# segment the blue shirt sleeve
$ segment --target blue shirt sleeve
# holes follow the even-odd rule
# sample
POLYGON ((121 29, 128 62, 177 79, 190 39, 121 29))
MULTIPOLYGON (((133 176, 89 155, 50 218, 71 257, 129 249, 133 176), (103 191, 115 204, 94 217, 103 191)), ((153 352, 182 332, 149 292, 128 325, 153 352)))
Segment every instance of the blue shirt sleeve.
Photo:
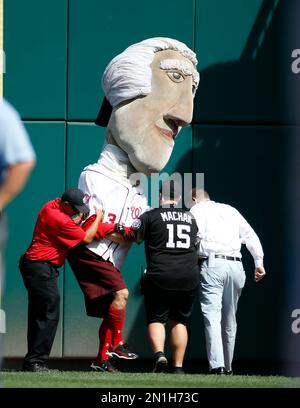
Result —
POLYGON ((25 128, 17 112, 9 103, 4 100, 0 101, 0 171, 4 170, 7 166, 26 161, 30 161, 35 159, 35 153, 32 146, 25 128))

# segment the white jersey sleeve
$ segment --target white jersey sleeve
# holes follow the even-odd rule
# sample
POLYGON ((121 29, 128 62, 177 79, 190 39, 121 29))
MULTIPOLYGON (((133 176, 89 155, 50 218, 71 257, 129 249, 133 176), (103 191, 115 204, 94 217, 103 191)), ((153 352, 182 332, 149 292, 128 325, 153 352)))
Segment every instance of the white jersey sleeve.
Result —
POLYGON ((87 172, 83 171, 80 176, 78 186, 78 188, 82 190, 86 196, 87 204, 89 206, 90 210, 89 216, 95 213, 95 207, 105 212, 105 204, 103 199, 101 195, 101 189, 97 188, 96 183, 95 184, 96 179, 92 177, 89 177, 90 173, 91 172, 87 172))
MULTIPOLYGON (((94 211, 94 206, 104 211, 104 215, 103 222, 114 223, 119 222, 127 226, 131 226, 134 220, 138 218, 145 210, 147 206, 147 202, 146 197, 130 185, 125 186, 108 176, 103 174, 99 171, 90 168, 83 171, 80 176, 79 183, 79 187, 87 196, 91 215, 94 211)), ((124 261, 131 244, 130 242, 122 244, 115 243, 107 239, 95 240, 87 246, 89 249, 106 260, 110 260, 119 270, 124 261)))

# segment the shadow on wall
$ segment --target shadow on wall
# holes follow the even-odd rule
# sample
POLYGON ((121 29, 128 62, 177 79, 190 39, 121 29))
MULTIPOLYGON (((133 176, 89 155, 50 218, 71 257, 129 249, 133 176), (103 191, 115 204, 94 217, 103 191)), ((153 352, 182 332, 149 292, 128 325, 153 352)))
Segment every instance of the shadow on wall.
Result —
MULTIPOLYGON (((183 167, 193 153, 194 172, 205 173, 205 185, 214 200, 231 204, 242 213, 260 237, 265 253, 265 264, 268 275, 260 284, 254 284, 253 279, 254 263, 247 250, 243 251, 244 265, 247 275, 247 282, 240 301, 238 316, 239 325, 236 357, 241 359, 256 358, 277 360, 279 348, 280 319, 283 312, 282 305, 282 281, 284 240, 283 229, 284 216, 283 205, 284 191, 286 179, 284 170, 288 159, 285 152, 287 139, 291 136, 292 129, 280 127, 226 126, 206 126, 196 125, 194 131, 194 151, 186 153, 178 164, 179 168, 183 167)), ((139 298, 138 312, 133 320, 127 340, 132 347, 144 357, 150 357, 151 353, 146 336, 146 324, 142 297, 139 298), (141 333, 138 339, 136 333, 141 333)), ((204 344, 204 335, 199 306, 196 304, 191 324, 191 336, 187 356, 191 358, 201 358, 205 357, 204 344)), ((131 291, 131 296, 138 296, 138 283, 131 291)))
MULTIPOLYGON (((247 275, 247 282, 239 304, 238 317, 238 330, 235 357, 242 359, 249 358, 274 361, 279 361, 281 353, 280 333, 282 320, 286 319, 286 311, 283 306, 283 283, 284 249, 285 243, 283 227, 285 218, 284 209, 284 192, 287 181, 285 168, 288 162, 287 143, 293 132, 292 128, 275 126, 279 124, 299 123, 299 116, 291 103, 299 105, 300 88, 298 79, 291 71, 291 51, 293 33, 291 27, 297 26, 296 18, 299 2, 292 0, 289 4, 275 0, 264 0, 240 58, 232 62, 216 64, 201 71, 201 83, 195 99, 193 147, 193 172, 205 173, 205 185, 214 200, 231 204, 242 213, 260 237, 265 253, 265 264, 268 275, 260 284, 254 284, 253 279, 254 264, 252 258, 247 251, 243 250, 244 265, 247 275)), ((182 160, 179 167, 189 158, 188 153, 182 160)), ((197 344, 191 344, 193 350, 197 344)))
MULTIPOLYGON (((186 153, 178 164, 178 171, 184 171, 192 156, 193 173, 205 173, 205 185, 214 200, 231 204, 242 213, 260 237, 265 253, 265 265, 268 275, 262 282, 254 285, 253 278, 254 264, 249 252, 243 249, 243 257, 247 278, 247 282, 240 301, 238 313, 238 328, 235 359, 258 359, 262 361, 280 361, 280 333, 282 320, 286 318, 286 311, 283 305, 283 278, 285 241, 283 227, 286 216, 284 212, 284 193, 287 182, 286 167, 289 159, 287 145, 294 129, 277 125, 299 123, 296 106, 300 106, 300 88, 299 79, 291 72, 291 47, 298 46, 291 40, 296 37, 292 27, 298 27, 297 18, 300 5, 298 0, 286 2, 275 0, 264 0, 262 4, 242 54, 238 60, 211 66, 201 71, 201 83, 195 99, 193 150, 186 153)), ((200 309, 197 304, 192 317, 190 341, 186 357, 201 358, 205 355, 203 323, 199 317, 200 309)), ((144 318, 141 304, 137 318, 131 329, 129 342, 139 344, 134 334, 140 326, 139 320, 144 318)))
POLYGON ((247 283, 241 298, 238 313, 239 329, 236 356, 240 358, 263 358, 276 359, 278 354, 281 312, 282 314, 282 281, 284 240, 283 233, 283 195, 285 182, 284 173, 284 168, 286 160, 284 140, 291 135, 283 128, 261 127, 231 127, 195 126, 195 133, 196 146, 194 150, 194 172, 204 172, 205 187, 210 194, 212 200, 223 202, 232 205, 240 211, 252 226, 260 238, 265 252, 265 265, 268 275, 260 284, 254 284, 253 279, 254 263, 248 251, 243 250, 244 267, 247 274, 247 283))
POLYGON ((300 5, 298 0, 292 0, 288 2, 276 0, 264 0, 262 4, 243 51, 238 60, 213 65, 201 71, 201 79, 200 86, 195 99, 194 123, 231 123, 235 122, 244 123, 299 123, 299 112, 295 105, 299 106, 300 98, 300 75, 295 75, 291 69, 292 60, 291 55, 293 48, 300 48, 297 33, 293 30, 297 30, 300 5))

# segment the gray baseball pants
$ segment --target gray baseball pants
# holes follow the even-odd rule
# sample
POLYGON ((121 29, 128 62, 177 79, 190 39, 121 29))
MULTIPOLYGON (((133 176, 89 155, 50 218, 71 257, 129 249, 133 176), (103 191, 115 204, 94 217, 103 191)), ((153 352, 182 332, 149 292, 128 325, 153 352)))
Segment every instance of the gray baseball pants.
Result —
POLYGON ((201 308, 204 318, 205 332, 207 355, 210 369, 221 367, 225 367, 225 371, 231 371, 235 342, 237 325, 236 320, 236 316, 238 301, 245 283, 246 278, 242 263, 238 261, 231 261, 223 259, 214 259, 214 267, 209 267, 208 261, 204 261, 200 269, 200 276, 199 295, 201 308))

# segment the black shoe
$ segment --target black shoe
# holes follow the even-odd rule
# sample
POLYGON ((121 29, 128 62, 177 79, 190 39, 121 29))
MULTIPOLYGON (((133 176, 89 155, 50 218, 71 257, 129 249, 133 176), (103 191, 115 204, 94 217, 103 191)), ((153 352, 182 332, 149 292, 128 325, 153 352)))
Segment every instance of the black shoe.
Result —
POLYGON ((185 373, 182 367, 172 367, 171 373, 174 374, 185 374, 185 373))
POLYGON ((43 373, 41 372, 48 373, 53 372, 59 370, 50 370, 45 364, 35 363, 33 364, 24 364, 22 367, 21 371, 28 372, 36 372, 43 373))
POLYGON ((224 369, 223 367, 220 367, 212 369, 209 371, 209 374, 223 375, 224 373, 224 369))
POLYGON ((119 371, 107 360, 103 360, 100 362, 96 362, 98 361, 93 362, 90 367, 92 368, 92 370, 99 372, 105 372, 114 373, 119 371))
POLYGON ((233 371, 231 370, 227 370, 229 371, 225 370, 224 373, 226 375, 233 375, 233 371))
POLYGON ((124 345, 118 345, 117 347, 113 348, 112 347, 105 353, 110 357, 117 357, 115 358, 130 360, 139 358, 137 354, 130 351, 127 343, 122 344, 124 345))
POLYGON ((155 352, 154 363, 154 367, 152 371, 154 373, 161 373, 166 371, 167 369, 168 362, 163 352, 157 352, 156 354, 155 352))

